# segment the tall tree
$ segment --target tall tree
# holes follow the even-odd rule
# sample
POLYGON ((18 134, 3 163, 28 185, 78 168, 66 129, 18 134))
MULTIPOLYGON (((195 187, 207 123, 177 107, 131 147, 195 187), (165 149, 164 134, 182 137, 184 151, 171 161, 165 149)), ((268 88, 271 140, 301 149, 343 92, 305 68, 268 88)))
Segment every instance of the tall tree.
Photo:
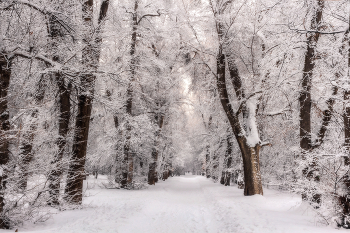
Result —
MULTIPOLYGON (((259 159, 259 155, 262 145, 259 138, 256 122, 256 116, 257 104, 254 100, 257 93, 254 93, 245 99, 241 101, 238 111, 234 112, 228 94, 226 80, 226 63, 224 47, 226 42, 226 32, 223 23, 220 18, 226 7, 232 1, 221 2, 219 0, 215 6, 212 0, 210 1, 211 7, 215 18, 216 28, 219 40, 219 46, 216 60, 217 66, 216 74, 218 92, 220 101, 228 119, 239 146, 243 160, 245 186, 244 191, 244 195, 248 195, 263 194, 261 179, 259 159), (249 102, 248 111, 248 116, 246 120, 247 126, 247 130, 244 130, 238 115, 246 103, 249 102)), ((239 90, 244 91, 244 88, 236 85, 242 83, 241 81, 233 82, 235 90, 239 90)), ((238 75, 236 79, 240 78, 238 75)))
MULTIPOLYGON (((350 99, 350 89, 345 89, 343 94, 344 102, 343 118, 344 124, 344 133, 345 139, 344 144, 346 155, 344 161, 345 166, 350 166, 350 103, 349 105, 350 99)), ((340 222, 337 224, 340 226, 349 228, 350 220, 349 221, 350 215, 350 201, 349 197, 350 191, 350 179, 349 174, 346 174, 344 178, 344 184, 345 194, 339 197, 339 202, 341 206, 342 212, 341 210, 340 222)), ((341 50, 344 54, 347 59, 348 71, 347 76, 348 74, 347 80, 349 83, 350 75, 350 15, 349 18, 349 27, 345 33, 343 40, 343 46, 341 50), (347 52, 346 48, 347 46, 347 52)))
MULTIPOLYGON (((137 55, 136 55, 138 35, 138 28, 141 22, 145 19, 151 17, 160 16, 159 10, 156 14, 146 14, 139 16, 139 9, 138 11, 139 4, 139 0, 135 0, 134 3, 133 12, 131 12, 132 18, 132 28, 130 50, 130 60, 129 64, 130 70, 130 76, 127 91, 126 111, 127 115, 126 130, 126 140, 124 146, 124 152, 123 167, 121 185, 124 189, 125 188, 131 185, 133 180, 134 164, 133 153, 130 142, 131 138, 131 126, 129 121, 132 119, 133 115, 134 93, 134 89, 137 73, 137 55)), ((154 156, 158 157, 157 156, 154 152, 154 156)))
POLYGON ((7 179, 6 170, 6 165, 9 160, 9 150, 8 145, 9 145, 7 132, 10 128, 9 117, 8 102, 7 98, 8 94, 8 90, 10 82, 11 72, 11 62, 6 55, 0 54, 0 96, 1 100, 0 105, 0 133, 1 137, 0 146, 0 190, 0 229, 6 228, 8 224, 3 214, 4 206, 5 205, 4 194, 6 187, 6 177, 7 179))
MULTIPOLYGON (((89 132, 90 119, 92 106, 92 102, 94 97, 94 86, 96 77, 95 74, 99 64, 100 52, 101 47, 100 43, 96 44, 96 38, 98 38, 98 42, 100 42, 101 35, 99 29, 94 36, 93 15, 93 0, 88 0, 83 2, 82 9, 83 24, 84 26, 83 42, 85 46, 82 52, 82 62, 87 71, 84 72, 80 78, 80 88, 78 96, 78 112, 76 118, 74 137, 72 156, 67 178, 67 183, 65 191, 65 199, 70 202, 78 204, 82 203, 83 180, 85 175, 85 162, 88 136, 89 132)), ((109 4, 109 0, 104 0, 101 5, 101 7, 98 21, 100 27, 107 14, 109 4)))
POLYGON ((231 173, 230 169, 232 164, 232 145, 230 132, 229 129, 227 135, 226 139, 227 145, 224 162, 224 167, 223 169, 221 178, 220 183, 226 186, 230 186, 231 177, 231 173))

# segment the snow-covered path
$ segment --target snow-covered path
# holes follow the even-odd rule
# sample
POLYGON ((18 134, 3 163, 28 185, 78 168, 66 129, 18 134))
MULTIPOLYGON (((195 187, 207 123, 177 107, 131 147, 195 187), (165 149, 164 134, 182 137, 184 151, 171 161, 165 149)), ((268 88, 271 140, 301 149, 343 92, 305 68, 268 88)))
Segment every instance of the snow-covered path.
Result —
MULTIPOLYGON (((265 190, 265 196, 243 197, 243 191, 233 187, 225 187, 200 176, 183 176, 181 177, 174 177, 143 190, 127 191, 129 190, 101 189, 96 186, 92 189, 88 189, 84 204, 90 206, 84 209, 60 212, 47 222, 34 225, 28 224, 20 228, 18 232, 67 233, 92 233, 99 232, 103 233, 118 232, 125 233, 129 232, 136 233, 151 232, 164 233, 168 232, 175 233, 192 232, 199 233, 203 232, 272 233, 300 233, 304 232, 331 233, 340 231, 330 227, 318 226, 308 208, 300 205, 300 197, 271 190, 265 190)), ((92 186, 95 180, 90 178, 88 186, 92 186)), ((97 179, 97 183, 102 181, 97 179)))

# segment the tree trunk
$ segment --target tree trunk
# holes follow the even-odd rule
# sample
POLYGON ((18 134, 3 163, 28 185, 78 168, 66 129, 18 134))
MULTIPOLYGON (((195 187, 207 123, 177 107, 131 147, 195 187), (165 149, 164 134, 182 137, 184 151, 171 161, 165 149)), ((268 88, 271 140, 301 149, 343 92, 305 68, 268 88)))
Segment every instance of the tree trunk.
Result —
POLYGON ((243 155, 244 179, 245 186, 244 187, 244 195, 246 196, 258 194, 263 194, 263 190, 262 187, 260 170, 259 157, 260 148, 259 144, 254 147, 248 146, 246 141, 244 140, 239 140, 239 146, 243 155))
POLYGON ((1 137, 0 148, 0 229, 4 229, 9 227, 3 212, 5 204, 4 195, 6 187, 6 182, 7 176, 5 167, 9 160, 9 152, 8 147, 9 145, 7 136, 7 132, 10 128, 8 106, 8 102, 7 97, 10 80, 11 72, 11 63, 6 56, 0 55, 0 99, 1 97, 0 106, 0 133, 1 137))
MULTIPOLYGON (((121 161, 123 161, 123 158, 121 158, 120 151, 123 151, 123 147, 121 142, 122 136, 122 132, 119 128, 119 121, 118 114, 116 111, 113 115, 114 124, 115 128, 117 131, 117 139, 115 147, 116 152, 114 164, 114 181, 119 184, 121 183, 120 175, 121 170, 119 166, 121 161)), ((112 101, 112 93, 110 90, 106 90, 106 95, 109 101, 112 101)))
POLYGON ((206 153, 206 160, 205 158, 206 165, 205 163, 206 168, 205 172, 206 176, 206 178, 210 178, 211 177, 210 168, 210 149, 209 151, 210 146, 208 145, 206 148, 207 152, 206 153))
MULTIPOLYGON (((347 194, 341 195, 338 198, 339 204, 341 208, 340 221, 338 224, 339 227, 344 227, 348 228, 350 227, 350 223, 349 219, 350 215, 350 201, 349 197, 350 191, 350 179, 349 174, 346 174, 343 180, 344 189, 346 193, 347 194)), ((346 90, 344 93, 344 104, 345 106, 343 116, 344 121, 345 141, 344 145, 347 153, 347 157, 344 158, 344 165, 346 166, 350 166, 350 161, 349 157, 350 153, 350 107, 349 103, 350 97, 350 91, 346 90)))
POLYGON ((85 170, 84 170, 86 154, 88 135, 92 103, 92 97, 85 95, 78 95, 78 113, 76 119, 74 138, 72 156, 70 163, 67 179, 67 183, 65 191, 66 196, 65 199, 70 202, 77 204, 81 204, 82 200, 82 194, 83 182, 85 174, 85 170))
MULTIPOLYGON (((51 161, 52 169, 49 173, 48 177, 49 185, 49 190, 50 198, 48 202, 49 205, 58 205, 60 201, 58 201, 60 189, 60 181, 62 174, 63 165, 61 163, 64 153, 66 146, 66 139, 69 129, 70 115, 71 107, 70 98, 71 86, 70 82, 66 88, 64 78, 60 72, 57 72, 54 74, 58 89, 59 121, 59 137, 57 140, 58 151, 55 155, 53 160, 51 161)), ((59 40, 63 37, 63 30, 60 25, 57 21, 55 17, 51 16, 49 20, 49 34, 53 57, 53 61, 60 62, 58 47, 60 42, 59 40)))
MULTIPOLYGON (((136 49, 137 31, 138 21, 137 13, 138 5, 138 0, 135 0, 134 5, 134 11, 132 15, 132 21, 133 23, 131 40, 130 57, 131 55, 130 68, 131 72, 130 81, 127 90, 127 96, 126 111, 129 117, 132 117, 133 97, 133 84, 135 79, 136 69, 136 59, 135 55, 136 49)), ((124 156, 122 176, 121 186, 124 188, 131 185, 133 178, 133 155, 131 152, 130 144, 131 136, 130 134, 131 128, 129 125, 129 122, 126 123, 127 127, 126 132, 127 136, 126 137, 126 141, 124 147, 124 156)))
POLYGON ((117 137, 116 147, 115 166, 115 179, 114 179, 116 183, 121 183, 121 179, 120 177, 121 173, 120 167, 120 163, 123 159, 121 155, 121 151, 123 154, 123 146, 121 141, 122 139, 122 132, 119 128, 119 119, 117 114, 115 112, 113 119, 114 117, 114 121, 115 127, 117 131, 118 139, 117 137))
MULTIPOLYGON (((313 71, 315 66, 314 62, 315 50, 319 37, 319 33, 310 33, 307 38, 307 51, 305 55, 302 83, 302 89, 300 93, 299 99, 300 111, 300 146, 303 152, 308 152, 311 148, 311 103, 312 105, 311 96, 311 88, 313 71)), ((318 6, 311 23, 311 30, 318 30, 321 21, 324 4, 324 0, 318 0, 318 6)))
MULTIPOLYGON (((80 77, 81 87, 80 92, 78 95, 78 112, 76 118, 72 155, 72 156, 68 172, 66 189, 65 190, 65 199, 70 202, 77 204, 82 204, 82 196, 83 182, 85 175, 85 171, 84 169, 85 163, 89 128, 93 97, 94 97, 94 87, 96 76, 92 73, 97 70, 100 56, 100 45, 101 39, 100 30, 97 30, 95 40, 91 38, 94 34, 93 17, 93 0, 88 0, 83 3, 82 11, 83 22, 84 20, 85 31, 83 41, 86 46, 85 47, 82 52, 82 61, 88 71, 80 77)), ((99 23, 101 23, 106 15, 108 7, 109 1, 104 1, 102 4, 99 19, 99 23)))
MULTIPOLYGON (((34 121, 30 123, 29 131, 25 132, 23 136, 23 141, 20 143, 22 143, 20 147, 21 153, 20 151, 21 160, 19 166, 19 180, 18 187, 23 190, 26 190, 27 186, 27 183, 29 175, 29 165, 32 160, 34 156, 34 154, 32 150, 33 148, 33 139, 34 139, 37 128, 37 123, 38 113, 39 113, 37 109, 34 109, 31 114, 31 120, 34 121)), ((36 105, 40 105, 44 98, 45 92, 45 87, 43 74, 41 78, 39 81, 37 91, 34 96, 35 103, 36 105)))
MULTIPOLYGON (((237 99, 240 101, 244 100, 246 98, 244 90, 242 86, 242 81, 240 75, 239 77, 239 72, 234 60, 229 51, 229 53, 225 55, 229 71, 231 81, 234 88, 237 99)), ((247 127, 245 123, 247 122, 248 116, 248 112, 247 107, 245 102, 242 102, 241 113, 242 111, 243 123, 243 128, 246 132, 247 131, 247 127)))
POLYGON ((58 152, 51 163, 52 167, 53 167, 49 174, 48 178, 49 182, 50 197, 49 204, 55 205, 59 205, 58 197, 59 199, 60 186, 60 182, 63 170, 62 160, 66 146, 66 138, 69 130, 70 114, 71 109, 70 98, 71 84, 68 84, 68 87, 65 87, 64 80, 59 73, 56 73, 56 80, 59 90, 59 137, 57 141, 58 148, 58 152))
POLYGON ((153 148, 152 151, 152 160, 153 160, 149 165, 148 182, 149 185, 155 185, 157 177, 156 166, 157 166, 158 154, 158 150, 155 148, 153 148))
POLYGON ((228 170, 231 168, 232 162, 232 149, 231 136, 228 131, 227 140, 227 147, 225 155, 224 166, 220 183, 226 186, 230 186, 231 174, 232 173, 228 170))
POLYGON ((152 159, 153 161, 149 164, 148 183, 150 185, 154 185, 158 180, 157 167, 159 151, 158 146, 158 142, 161 130, 163 126, 164 118, 164 116, 160 113, 156 113, 155 118, 156 123, 158 127, 158 129, 155 136, 157 136, 156 137, 154 144, 154 148, 152 150, 152 159))
POLYGON ((249 145, 241 127, 241 125, 237 114, 234 113, 228 97, 225 76, 225 56, 222 52, 222 50, 220 47, 219 52, 217 59, 217 85, 220 96, 220 101, 227 116, 233 132, 239 145, 243 160, 244 174, 245 187, 244 191, 244 195, 248 195, 263 194, 260 171, 259 158, 260 145, 253 146, 249 145))
MULTIPOLYGON (((344 165, 350 167, 350 90, 344 90, 344 110, 343 114, 345 139, 344 145, 347 155, 344 159, 344 165)), ((345 194, 339 196, 339 203, 342 209, 342 212, 340 218, 341 222, 337 224, 343 227, 350 228, 350 220, 349 222, 350 214, 350 175, 346 174, 343 180, 344 190, 345 188, 345 194)), ((344 41, 344 47, 348 47, 347 53, 345 54, 348 60, 348 76, 350 76, 350 31, 349 33, 350 28, 349 27, 344 36, 343 43, 344 41)))
MULTIPOLYGON (((315 48, 318 42, 320 34, 316 32, 316 33, 313 32, 308 34, 307 41, 307 50, 305 56, 302 81, 302 89, 300 93, 299 99, 300 115, 300 147, 302 150, 302 155, 305 159, 306 154, 312 150, 311 131, 311 107, 312 103, 311 94, 312 77, 315 65, 314 61, 315 53, 315 48)), ((317 7, 316 11, 313 16, 311 23, 311 30, 314 30, 318 31, 322 16, 324 5, 324 0, 317 0, 317 7)), ((304 176, 310 179, 314 179, 315 181, 319 181, 319 177, 316 174, 318 169, 317 166, 317 158, 315 157, 312 161, 303 171, 304 176)), ((320 194, 315 194, 313 198, 313 202, 320 203, 320 194)), ((303 194, 303 199, 305 199, 307 195, 303 194)), ((325 121, 328 120, 326 115, 325 121)))

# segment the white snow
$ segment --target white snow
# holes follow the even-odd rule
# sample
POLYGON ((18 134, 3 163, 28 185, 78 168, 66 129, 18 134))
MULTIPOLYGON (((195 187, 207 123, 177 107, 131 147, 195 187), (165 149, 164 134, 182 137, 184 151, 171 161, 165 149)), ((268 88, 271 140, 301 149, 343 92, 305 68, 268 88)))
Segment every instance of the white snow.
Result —
MULTIPOLYGON (((84 209, 64 211, 60 212, 47 222, 36 224, 26 224, 17 230, 19 232, 54 233, 114 233, 118 232, 125 233, 131 232, 144 233, 152 232, 167 233, 201 232, 250 233, 326 233, 339 232, 339 230, 318 224, 314 217, 313 212, 307 205, 301 204, 301 198, 297 195, 283 193, 273 190, 264 190, 265 196, 258 195, 247 197, 243 197, 243 191, 233 186, 226 187, 200 176, 187 175, 179 177, 172 177, 155 185, 143 190, 137 190, 101 189, 98 184, 103 181, 107 181, 106 176, 99 176, 98 181, 91 177, 88 180, 88 187, 94 187, 86 191, 87 197, 84 198, 84 204, 90 206, 84 209)), ((14 230, 0 230, 0 232, 14 232, 14 230)))
POLYGON ((257 105, 257 99, 254 97, 250 98, 252 99, 247 100, 246 104, 248 109, 247 129, 247 144, 251 147, 255 147, 258 143, 259 145, 260 140, 258 132, 258 130, 256 122, 256 113, 255 113, 257 105))

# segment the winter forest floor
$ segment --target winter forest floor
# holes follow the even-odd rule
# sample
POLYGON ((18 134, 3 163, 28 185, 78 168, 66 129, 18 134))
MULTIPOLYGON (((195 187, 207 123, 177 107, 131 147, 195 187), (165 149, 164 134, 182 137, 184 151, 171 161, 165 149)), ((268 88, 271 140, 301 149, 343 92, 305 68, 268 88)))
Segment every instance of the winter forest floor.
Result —
MULTIPOLYGON (((264 196, 259 195, 247 197, 243 197, 243 191, 233 186, 226 187, 200 176, 190 176, 172 177, 165 181, 161 181, 155 185, 143 190, 133 190, 107 189, 101 188, 101 182, 107 182, 106 176, 101 176, 96 180, 90 176, 87 181, 88 187, 84 201, 85 208, 78 210, 70 210, 60 212, 44 223, 32 224, 28 223, 18 229, 18 232, 54 233, 92 233, 99 232, 103 233, 118 232, 125 233, 129 232, 142 233, 154 232, 161 233, 172 232, 176 233, 191 232, 199 233, 203 232, 252 233, 314 233, 326 233, 339 232, 339 230, 319 224, 312 210, 307 205, 301 204, 301 199, 298 195, 294 195, 273 190, 264 189, 264 196)), ((14 232, 14 230, 2 230, 1 232, 14 232)))

